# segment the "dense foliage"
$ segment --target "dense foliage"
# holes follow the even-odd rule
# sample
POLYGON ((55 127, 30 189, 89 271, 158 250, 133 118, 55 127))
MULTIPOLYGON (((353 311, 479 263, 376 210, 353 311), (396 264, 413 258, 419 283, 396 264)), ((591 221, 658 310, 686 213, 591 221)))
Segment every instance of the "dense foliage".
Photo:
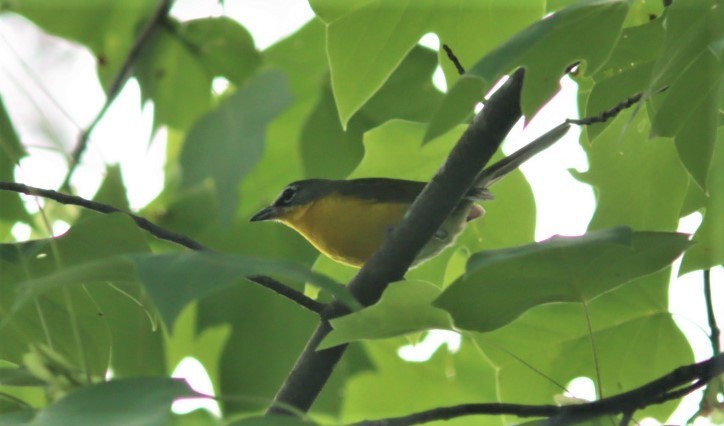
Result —
MULTIPOLYGON (((316 18, 285 39, 259 52, 246 28, 226 17, 214 17, 182 22, 167 14, 167 2, 107 1, 4 0, 0 12, 20 15, 49 33, 86 47, 96 58, 99 78, 111 101, 128 77, 137 80, 144 100, 154 104, 154 128, 168 127, 166 179, 162 194, 136 214, 193 239, 214 251, 196 251, 152 236, 124 213, 104 214, 47 200, 41 212, 31 213, 16 192, 0 192, 0 424, 212 424, 264 413, 319 320, 317 315, 244 277, 266 275, 326 302, 332 295, 357 308, 344 286, 356 272, 322 257, 296 233, 280 225, 247 223, 288 182, 309 177, 341 178, 379 175, 427 181, 442 164, 470 119, 474 105, 501 77, 522 66, 527 70, 520 104, 528 120, 559 90, 559 81, 568 71, 579 87, 580 116, 594 116, 641 92, 642 100, 606 122, 585 127, 580 140, 591 168, 574 176, 595 189, 597 206, 586 236, 534 242, 535 204, 529 185, 519 171, 495 187, 496 200, 486 204, 487 216, 472 224, 453 249, 407 274, 406 281, 392 284, 377 304, 335 320, 323 348, 353 342, 309 413, 308 421, 329 424, 398 416, 449 405, 476 402, 552 404, 574 377, 591 377, 603 398, 630 390, 694 361, 689 341, 675 323, 667 305, 672 262, 684 253, 679 273, 709 269, 724 262, 724 135, 722 124, 724 52, 724 4, 718 0, 676 0, 666 8, 660 0, 569 1, 445 0, 310 0, 316 18), (224 421, 201 410, 185 416, 167 414, 174 399, 195 394, 183 382, 169 378, 179 361, 190 356, 202 362, 219 397, 224 421), (421 339, 432 329, 456 330, 463 336, 458 350, 438 349, 428 361, 412 363, 398 357, 398 348, 421 339), (462 78, 445 54, 417 45, 426 33, 435 33, 469 69, 462 78), (692 239, 675 232, 680 218, 696 211, 704 218, 692 239), (16 242, 11 231, 18 222, 32 226, 32 239, 16 242), (442 66, 449 91, 443 94, 431 83, 437 65, 442 66), (51 238, 47 228, 58 219, 71 224, 69 232, 51 238), (221 95, 211 89, 218 76, 230 83, 221 95)), ((15 182, 14 168, 28 153, 0 101, 0 182, 15 182)), ((94 201, 128 210, 126 191, 118 167, 110 166, 94 201)), ((635 418, 651 416, 664 422, 680 401, 676 399, 637 410, 635 418)), ((451 420, 458 424, 510 424, 516 417, 478 416, 451 420)), ((254 424, 282 424, 267 418, 254 424)))

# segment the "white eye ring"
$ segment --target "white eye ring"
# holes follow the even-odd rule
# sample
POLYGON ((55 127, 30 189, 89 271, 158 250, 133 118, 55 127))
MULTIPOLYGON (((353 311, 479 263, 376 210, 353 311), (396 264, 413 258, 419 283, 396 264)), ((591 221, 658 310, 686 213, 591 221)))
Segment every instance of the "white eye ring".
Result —
POLYGON ((297 188, 292 186, 288 186, 290 187, 285 188, 280 195, 279 195, 275 204, 289 204, 297 193, 297 188))

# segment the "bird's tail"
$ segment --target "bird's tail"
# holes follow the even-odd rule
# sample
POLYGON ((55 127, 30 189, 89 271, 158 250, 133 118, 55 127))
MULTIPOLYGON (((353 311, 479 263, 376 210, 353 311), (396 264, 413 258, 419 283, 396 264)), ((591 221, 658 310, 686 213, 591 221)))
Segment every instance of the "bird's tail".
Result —
POLYGON ((566 134, 570 127, 570 124, 566 122, 556 127, 519 150, 507 157, 486 168, 479 174, 475 184, 473 186, 485 195, 478 199, 492 199, 492 195, 487 189, 503 177, 540 152, 548 148, 566 134))

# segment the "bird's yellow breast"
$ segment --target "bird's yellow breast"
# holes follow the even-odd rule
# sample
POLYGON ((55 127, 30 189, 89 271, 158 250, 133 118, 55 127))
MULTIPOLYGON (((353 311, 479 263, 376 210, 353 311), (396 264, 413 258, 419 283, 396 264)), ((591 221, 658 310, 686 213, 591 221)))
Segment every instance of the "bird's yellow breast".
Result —
POLYGON ((312 203, 298 207, 278 220, 296 230, 321 252, 334 260, 360 268, 382 244, 390 228, 400 222, 409 207, 409 203, 384 203, 333 194, 312 203))

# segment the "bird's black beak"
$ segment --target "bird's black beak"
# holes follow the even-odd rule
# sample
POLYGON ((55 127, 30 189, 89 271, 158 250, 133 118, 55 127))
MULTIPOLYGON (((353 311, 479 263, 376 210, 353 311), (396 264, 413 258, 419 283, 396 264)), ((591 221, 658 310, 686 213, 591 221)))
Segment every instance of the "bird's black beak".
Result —
POLYGON ((265 221, 274 219, 277 215, 277 211, 273 206, 269 206, 259 211, 250 218, 250 222, 261 221, 265 221))

